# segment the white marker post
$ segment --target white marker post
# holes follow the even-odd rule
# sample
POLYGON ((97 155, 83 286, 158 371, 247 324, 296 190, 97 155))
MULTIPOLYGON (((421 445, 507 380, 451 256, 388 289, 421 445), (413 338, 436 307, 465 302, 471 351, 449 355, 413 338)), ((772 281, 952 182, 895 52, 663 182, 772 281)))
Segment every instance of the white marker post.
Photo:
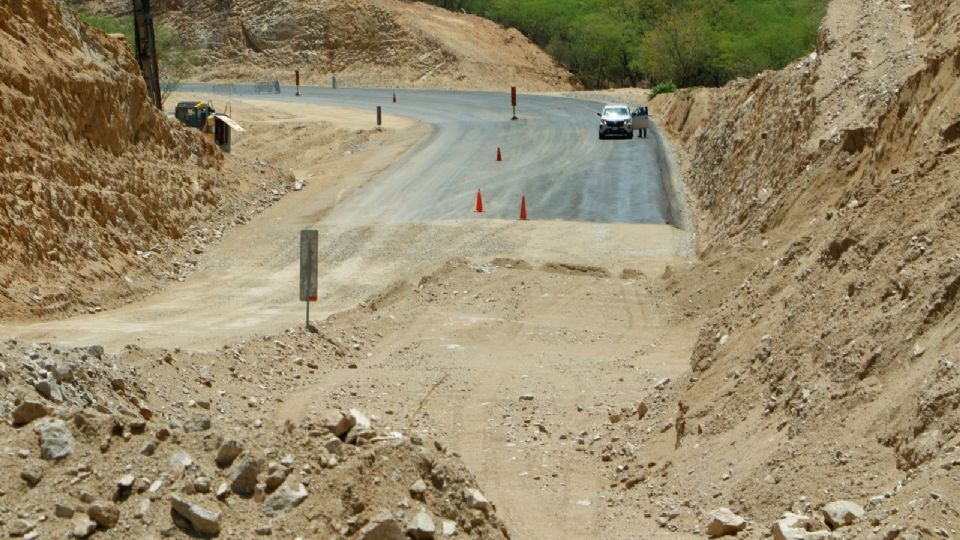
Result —
POLYGON ((302 230, 300 237, 300 301, 306 302, 306 328, 310 330, 310 321, 309 317, 310 303, 317 301, 318 287, 318 242, 319 236, 317 230, 302 230))

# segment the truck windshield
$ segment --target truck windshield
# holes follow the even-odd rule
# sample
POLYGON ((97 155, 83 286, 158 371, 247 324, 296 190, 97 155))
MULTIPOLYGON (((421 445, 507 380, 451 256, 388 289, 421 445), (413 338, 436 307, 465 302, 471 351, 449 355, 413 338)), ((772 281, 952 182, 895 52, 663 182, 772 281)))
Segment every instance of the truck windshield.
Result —
POLYGON ((604 114, 621 115, 625 116, 630 114, 628 109, 624 107, 614 107, 612 108, 608 108, 604 110, 604 114))

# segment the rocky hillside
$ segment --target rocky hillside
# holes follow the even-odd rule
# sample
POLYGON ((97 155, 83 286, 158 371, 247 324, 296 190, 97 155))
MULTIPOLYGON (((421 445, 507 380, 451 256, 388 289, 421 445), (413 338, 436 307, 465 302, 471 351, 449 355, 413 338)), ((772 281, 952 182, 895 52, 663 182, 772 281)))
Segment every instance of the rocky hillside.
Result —
POLYGON ((693 375, 659 403, 658 420, 668 424, 664 433, 643 439, 671 450, 663 490, 675 490, 674 501, 692 496, 705 511, 719 501, 767 528, 782 511, 814 512, 833 499, 846 498, 866 507, 870 516, 840 537, 875 538, 952 536, 960 515, 950 502, 959 496, 955 465, 960 462, 960 375, 958 371, 960 256, 960 4, 921 0, 910 3, 834 0, 820 33, 817 51, 780 72, 772 72, 713 91, 679 93, 654 102, 664 124, 681 142, 703 264, 693 274, 673 273, 665 285, 683 299, 721 267, 753 260, 752 267, 703 327, 692 361, 693 375), (687 467, 696 467, 701 474, 687 478, 687 467))
MULTIPOLYGON (((305 83, 328 85, 335 74, 343 86, 458 88, 500 90, 515 85, 530 91, 563 90, 573 87, 573 77, 518 31, 503 28, 482 18, 452 13, 428 5, 397 0, 312 0, 305 2, 245 0, 224 3, 217 0, 169 1, 155 4, 159 22, 173 28, 188 41, 203 50, 204 64, 194 75, 200 80, 231 80, 280 79, 286 84, 292 84, 294 70, 299 69, 305 83)), ((129 13, 129 2, 118 0, 90 0, 81 3, 87 9, 120 14, 129 13)))
POLYGON ((110 299, 94 293, 101 288, 128 294, 137 288, 134 279, 154 252, 177 245, 189 252, 200 223, 211 224, 213 216, 229 214, 249 190, 248 173, 225 161, 219 149, 196 133, 171 122, 147 102, 145 85, 127 44, 83 25, 53 0, 17 0, 0 5, 0 134, 0 237, 0 304, 5 318, 24 314, 47 315, 70 309, 93 310, 110 299))

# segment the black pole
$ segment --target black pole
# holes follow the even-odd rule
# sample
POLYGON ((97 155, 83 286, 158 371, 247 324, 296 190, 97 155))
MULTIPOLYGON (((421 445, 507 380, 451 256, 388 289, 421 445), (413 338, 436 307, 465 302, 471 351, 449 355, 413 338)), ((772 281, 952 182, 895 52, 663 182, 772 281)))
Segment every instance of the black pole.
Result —
POLYGON ((135 28, 135 53, 146 83, 148 94, 157 108, 162 110, 162 101, 160 83, 160 77, 156 49, 155 36, 153 22, 153 14, 150 8, 149 0, 133 0, 133 9, 135 28))

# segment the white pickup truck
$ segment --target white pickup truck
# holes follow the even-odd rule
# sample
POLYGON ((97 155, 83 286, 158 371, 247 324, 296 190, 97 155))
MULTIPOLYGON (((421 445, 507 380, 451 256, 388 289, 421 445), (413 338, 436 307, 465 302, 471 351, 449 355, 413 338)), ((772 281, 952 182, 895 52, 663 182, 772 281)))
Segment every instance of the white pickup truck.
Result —
POLYGON ((631 140, 634 136, 634 131, 638 131, 640 137, 646 138, 650 124, 647 107, 641 106, 631 112, 629 106, 624 104, 607 104, 598 115, 600 119, 599 130, 599 139, 604 139, 612 135, 621 135, 631 140))

